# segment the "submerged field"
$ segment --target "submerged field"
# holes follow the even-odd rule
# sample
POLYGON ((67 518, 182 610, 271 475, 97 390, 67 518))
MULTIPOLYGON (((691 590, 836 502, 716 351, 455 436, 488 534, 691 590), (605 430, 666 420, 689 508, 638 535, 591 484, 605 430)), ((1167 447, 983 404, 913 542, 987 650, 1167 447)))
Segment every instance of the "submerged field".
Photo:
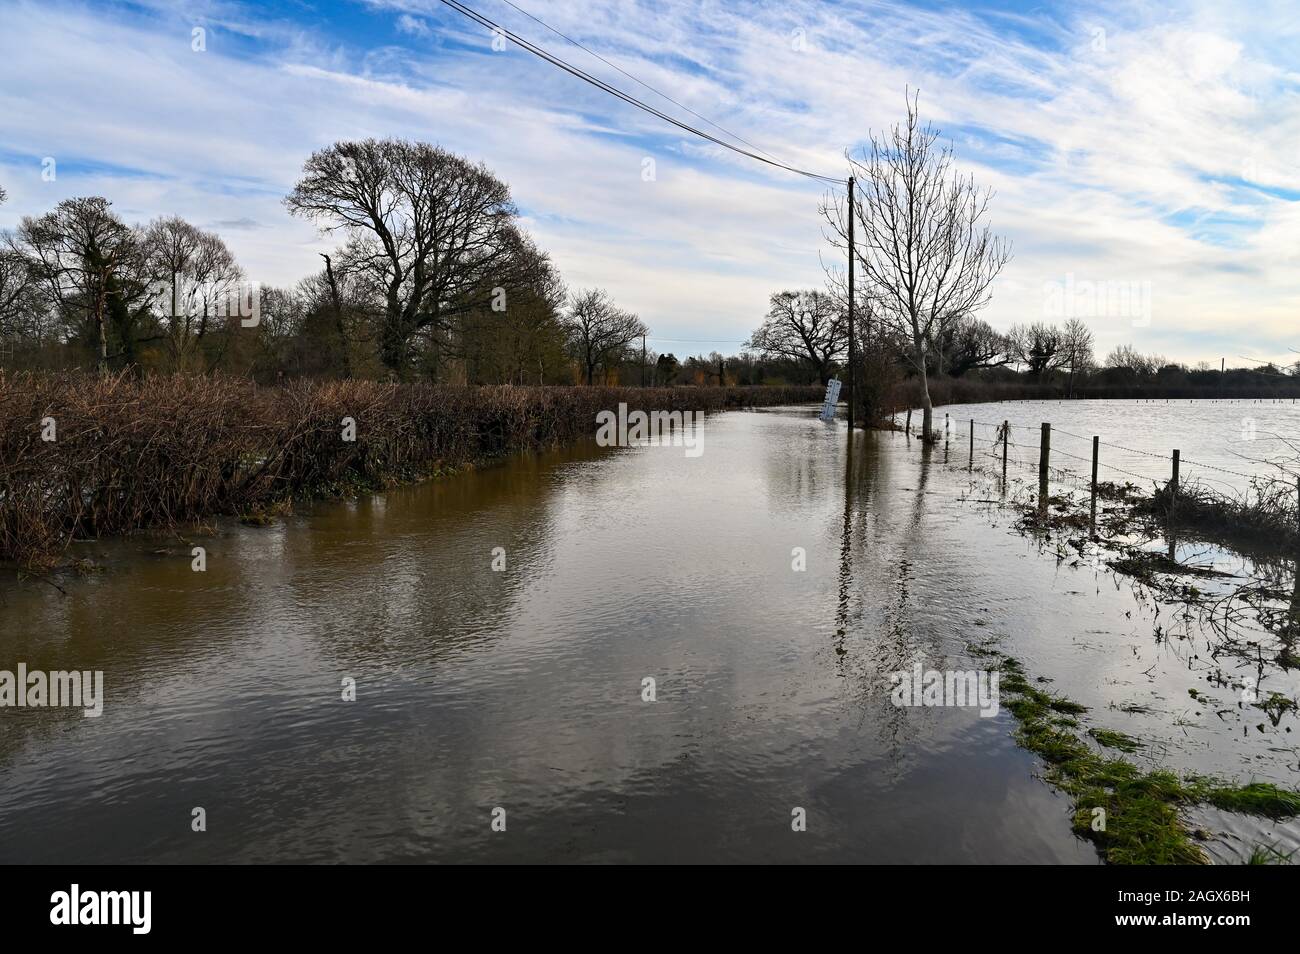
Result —
MULTIPOLYGON (((1091 468, 1092 437, 1101 438, 1099 480, 1120 482, 1131 481, 1147 489, 1170 478, 1172 450, 1180 449, 1182 458, 1180 476, 1183 481, 1199 481, 1218 493, 1237 494, 1247 491, 1251 477, 1280 475, 1269 462, 1300 460, 1300 403, 1289 399, 1184 400, 1046 400, 940 406, 935 409, 935 428, 942 429, 946 417, 950 422, 950 443, 964 450, 969 446, 970 420, 975 420, 976 455, 1000 466, 1001 452, 996 443, 996 426, 1005 421, 1011 425, 1009 462, 1037 466, 1041 423, 1052 423, 1052 467, 1087 477, 1091 468)), ((920 412, 913 413, 913 426, 919 430, 920 412)))
MULTIPOLYGON (((56 578, 66 595, 38 580, 3 583, 1 664, 105 670, 105 714, 92 720, 65 710, 10 711, 0 725, 0 859, 71 861, 663 860, 1097 863, 1105 846, 1076 834, 1081 795, 1064 779, 1031 718, 1076 740, 1071 756, 1087 769, 1120 757, 1136 772, 1300 785, 1295 708, 1243 703, 1239 683, 1252 676, 1262 699, 1297 697, 1297 681, 1247 619, 1225 636, 1213 613, 1115 565, 1128 551, 1082 551, 1023 524, 1016 494, 965 468, 966 457, 889 433, 847 434, 804 407, 711 414, 698 458, 670 445, 603 449, 587 443, 373 496, 303 507, 265 527, 220 520, 209 534, 72 544, 78 557, 111 570, 56 578), (1001 667, 1006 681, 1001 710, 987 719, 971 708, 894 706, 890 675, 919 665, 939 670, 1001 667), (207 571, 192 572, 190 544, 206 546, 207 571), (208 832, 190 831, 193 807, 207 809, 208 832), (341 700, 342 679, 356 679, 356 701, 341 700), (491 830, 494 808, 506 810, 507 831, 491 830)), ((1211 861, 1244 861, 1270 848, 1282 859, 1300 846, 1296 822, 1258 817, 1193 797, 1173 809, 1211 861)), ((1246 579, 1269 568, 1177 541, 1176 559, 1203 558, 1246 579)), ((1122 541, 1165 550, 1167 541, 1122 541)))

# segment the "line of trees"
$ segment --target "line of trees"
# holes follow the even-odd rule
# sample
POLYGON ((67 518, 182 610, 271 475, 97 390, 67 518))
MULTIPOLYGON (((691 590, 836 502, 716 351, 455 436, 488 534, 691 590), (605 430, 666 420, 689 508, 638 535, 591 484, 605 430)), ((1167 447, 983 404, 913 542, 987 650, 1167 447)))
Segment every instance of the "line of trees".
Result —
POLYGON ((103 196, 66 199, 45 215, 23 217, 16 230, 0 238, 0 365, 25 368, 93 367, 101 371, 206 371, 219 369, 268 381, 286 376, 353 377, 473 383, 636 383, 655 374, 660 356, 641 348, 648 327, 601 289, 568 289, 556 267, 521 226, 508 186, 485 167, 430 144, 391 139, 336 143, 312 154, 284 205, 339 241, 318 272, 287 288, 252 282, 221 237, 173 215, 142 225, 127 225, 103 196))
MULTIPOLYGON (((337 241, 317 272, 287 288, 253 283, 220 236, 173 215, 128 226, 103 196, 68 198, 43 215, 23 217, 14 232, 0 236, 0 367, 154 371, 225 371, 266 381, 302 376, 433 381, 451 383, 714 385, 822 383, 844 372, 849 352, 848 291, 843 271, 828 270, 826 288, 777 291, 741 354, 679 357, 646 348, 647 324, 600 288, 569 289, 549 257, 523 229, 508 187, 486 167, 427 143, 372 139, 334 144, 311 155, 284 205, 337 241)), ((904 121, 847 158, 858 184, 852 209, 857 273, 854 330, 862 420, 879 419, 892 405, 894 384, 904 376, 918 382, 927 434, 932 432, 929 381, 940 378, 1021 381, 1064 389, 1161 385, 1200 387, 1224 382, 1209 365, 1190 368, 1120 346, 1099 363, 1092 333, 1083 320, 1025 322, 1000 333, 978 316, 1011 250, 985 223, 992 194, 955 170, 952 151, 922 122, 913 96, 904 121)), ((850 210, 844 197, 833 197, 820 206, 830 247, 846 252, 850 210)), ((1235 387, 1300 374, 1297 365, 1233 371, 1235 387)))
MULTIPOLYGON (((916 96, 908 96, 905 120, 847 157, 851 176, 857 183, 851 208, 845 195, 829 197, 822 205, 827 240, 841 260, 847 253, 852 227, 856 270, 854 335, 861 420, 879 421, 893 409, 896 383, 909 376, 923 408, 923 434, 933 438, 930 380, 968 378, 1056 387, 1068 398, 1086 385, 1090 391, 1153 386, 1257 388, 1300 376, 1300 361, 1287 370, 1270 365, 1221 373, 1203 362, 1194 369, 1122 345, 1098 363, 1093 332, 1076 316, 1059 325, 1043 320, 1016 325, 1001 333, 977 316, 990 299, 992 284, 1011 257, 1010 245, 993 233, 986 220, 992 194, 955 169, 952 148, 941 144, 935 128, 921 124, 916 96)), ((746 345, 763 358, 793 361, 821 382, 844 372, 849 354, 848 289, 843 271, 829 269, 826 289, 784 290, 771 296, 768 312, 746 345)))
MULTIPOLYGON (((1072 318, 1059 325, 1044 321, 1012 325, 1006 332, 999 332, 984 321, 968 314, 960 319, 933 325, 923 338, 925 380, 952 379, 1053 386, 1068 398, 1086 387, 1091 395, 1108 388, 1249 389, 1300 381, 1300 359, 1287 367, 1265 362, 1256 367, 1221 369, 1204 361, 1191 365, 1171 361, 1160 354, 1143 354, 1130 345, 1117 346, 1103 358, 1097 357, 1093 332, 1082 319, 1072 318)), ((846 374, 848 348, 847 309, 842 282, 831 282, 826 289, 785 290, 771 295, 769 310, 746 344, 746 352, 740 357, 724 359, 729 367, 745 364, 782 381, 825 382, 832 376, 846 374)), ((916 376, 913 342, 888 323, 876 321, 868 303, 860 299, 858 309, 859 386, 883 397, 872 405, 889 410, 890 388, 880 387, 879 378, 895 381, 916 376)))

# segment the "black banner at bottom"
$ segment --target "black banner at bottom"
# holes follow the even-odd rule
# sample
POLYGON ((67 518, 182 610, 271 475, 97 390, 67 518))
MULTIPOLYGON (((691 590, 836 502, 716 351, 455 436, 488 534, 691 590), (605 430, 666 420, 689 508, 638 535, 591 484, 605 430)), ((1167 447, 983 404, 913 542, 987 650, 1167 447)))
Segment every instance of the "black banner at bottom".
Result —
POLYGON ((1294 881, 1277 867, 1187 868, 901 867, 765 873, 753 881, 740 871, 724 886, 710 876, 711 890, 694 885, 691 871, 656 872, 623 876, 617 872, 506 872, 470 867, 452 871, 415 867, 11 867, 3 895, 7 937, 71 935, 76 940, 141 942, 181 940, 342 939, 361 931, 367 939, 405 936, 436 919, 486 927, 567 926, 578 934, 615 916, 643 926, 663 923, 662 918, 726 919, 733 932, 747 920, 766 933, 782 918, 802 918, 830 903, 873 937, 928 929, 960 931, 968 927, 1065 931, 1068 937, 1135 934, 1186 936, 1193 931, 1228 940, 1259 928, 1280 930, 1292 924, 1294 881))

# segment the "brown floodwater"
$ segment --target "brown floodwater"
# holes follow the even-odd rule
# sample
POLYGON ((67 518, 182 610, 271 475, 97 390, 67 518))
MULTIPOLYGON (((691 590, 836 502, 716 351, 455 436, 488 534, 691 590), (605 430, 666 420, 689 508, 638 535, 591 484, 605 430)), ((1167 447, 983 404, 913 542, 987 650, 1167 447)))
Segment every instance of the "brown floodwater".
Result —
MULTIPOLYGON (((1036 758, 1015 746, 1010 712, 982 719, 973 708, 899 708, 890 702, 892 671, 979 667, 966 647, 990 638, 1099 712, 1118 699, 1176 692, 1184 660, 1151 638, 1154 604, 1097 569, 1064 567, 985 504, 964 470, 894 434, 846 433, 803 407, 709 415, 700 456, 667 445, 603 449, 592 443, 349 502, 318 503, 266 528, 222 523, 214 534, 77 544, 75 554, 104 566, 91 575, 0 583, 0 668, 104 670, 104 714, 86 719, 78 709, 0 709, 0 862, 153 862, 780 861, 1096 863, 1094 848, 1071 835, 1069 801, 1038 779, 1036 758), (207 548, 205 573, 190 569, 194 544, 207 548), (206 811, 206 832, 190 829, 194 808, 206 811), (794 809, 806 811, 806 831, 792 831, 794 809), (1154 662, 1172 683, 1140 675, 1154 662), (344 679, 356 680, 356 700, 343 700, 344 679), (806 571, 792 570, 796 547, 806 553, 806 571), (655 679, 655 701, 642 698, 645 679, 655 679), (492 830, 496 808, 504 809, 505 831, 492 830)), ((1277 736, 1195 725, 1196 745, 1179 745, 1188 728, 1171 725, 1158 754, 1194 767, 1296 780, 1277 736)), ((1107 726, 1152 736, 1166 724, 1148 710, 1138 726, 1108 715, 1107 726)), ((1224 845, 1264 837, 1224 820, 1224 845)))

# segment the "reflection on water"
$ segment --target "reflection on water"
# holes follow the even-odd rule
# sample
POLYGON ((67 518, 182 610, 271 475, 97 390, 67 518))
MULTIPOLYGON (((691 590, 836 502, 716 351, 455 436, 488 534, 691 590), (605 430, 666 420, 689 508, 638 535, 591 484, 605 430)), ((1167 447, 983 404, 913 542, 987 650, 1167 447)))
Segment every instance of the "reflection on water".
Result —
MULTIPOLYGON (((67 595, 42 582, 5 583, 0 667, 104 669, 105 715, 84 720, 77 711, 0 711, 0 861, 308 861, 623 860, 1095 862, 1093 850, 1070 835, 1068 803, 1034 777, 1034 760, 1012 744, 1010 714, 981 720, 972 709, 901 709, 890 704, 888 674, 913 665, 970 667, 968 643, 998 635, 1030 665, 1070 673, 1040 637, 1067 631, 1076 598, 1049 559, 970 513, 960 499, 961 472, 905 440, 818 423, 811 408, 712 415, 702 457, 672 447, 576 448, 357 501, 319 506, 268 529, 228 525, 210 539, 118 542, 86 549, 107 571, 61 581, 67 595), (207 547, 207 573, 190 571, 191 543, 207 547), (189 830, 193 807, 206 809, 207 832, 189 830), (493 807, 507 809, 507 831, 490 830, 493 807), (793 808, 807 809, 807 832, 791 831, 793 808), (657 702, 641 701, 644 678, 656 679, 657 702), (346 677, 357 680, 356 702, 340 698, 346 677), (495 547, 506 550, 506 571, 491 570, 495 547), (806 551, 806 570, 792 569, 795 547, 806 551)), ((1092 606, 1113 627, 1132 598, 1112 593, 1092 606)))

